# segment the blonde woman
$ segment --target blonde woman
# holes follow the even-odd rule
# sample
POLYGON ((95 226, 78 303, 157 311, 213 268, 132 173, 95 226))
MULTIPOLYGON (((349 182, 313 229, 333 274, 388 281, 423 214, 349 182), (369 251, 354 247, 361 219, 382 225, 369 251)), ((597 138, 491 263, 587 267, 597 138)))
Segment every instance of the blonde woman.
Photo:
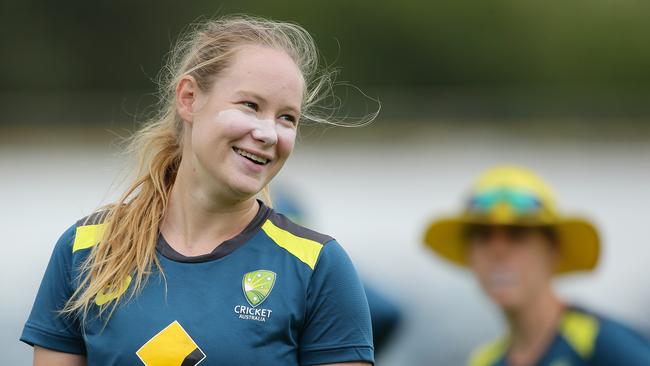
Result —
POLYGON ((291 154, 300 118, 315 120, 309 111, 328 84, 327 74, 317 74, 317 54, 311 36, 298 25, 240 16, 207 21, 183 38, 173 52, 162 92, 165 102, 160 115, 135 134, 130 148, 138 154, 139 167, 134 181, 117 202, 80 221, 64 232, 55 247, 21 340, 34 346, 34 365, 306 365, 346 363, 360 365, 373 363, 372 335, 367 300, 353 265, 340 245, 332 238, 297 225, 257 199, 291 154))

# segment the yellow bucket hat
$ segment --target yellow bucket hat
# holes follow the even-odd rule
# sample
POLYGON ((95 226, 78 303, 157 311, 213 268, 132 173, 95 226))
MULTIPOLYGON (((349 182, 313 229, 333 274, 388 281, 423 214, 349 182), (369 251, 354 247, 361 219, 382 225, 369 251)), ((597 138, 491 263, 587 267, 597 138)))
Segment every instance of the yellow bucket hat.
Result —
POLYGON ((459 265, 466 266, 467 262, 465 253, 464 230, 468 224, 509 225, 532 226, 549 226, 554 228, 558 237, 560 256, 556 269, 556 274, 593 269, 597 265, 600 249, 600 243, 597 231, 593 224, 582 218, 560 216, 556 209, 554 195, 550 187, 531 170, 514 166, 500 166, 487 170, 477 181, 472 188, 465 208, 460 214, 450 217, 444 217, 432 222, 426 231, 424 240, 427 246, 444 258, 459 265))

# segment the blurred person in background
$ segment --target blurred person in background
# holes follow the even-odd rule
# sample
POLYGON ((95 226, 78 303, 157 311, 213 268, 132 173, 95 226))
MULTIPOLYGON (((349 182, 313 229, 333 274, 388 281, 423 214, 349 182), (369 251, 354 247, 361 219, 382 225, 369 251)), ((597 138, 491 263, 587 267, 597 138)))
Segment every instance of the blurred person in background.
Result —
POLYGON ((327 73, 319 73, 316 49, 311 36, 298 25, 236 15, 205 22, 180 41, 165 72, 161 118, 153 120, 136 133, 130 149, 140 158, 136 178, 117 202, 80 221, 64 232, 55 248, 20 340, 34 346, 34 366, 79 365, 260 365, 373 364, 372 331, 366 296, 352 263, 341 246, 332 238, 297 225, 256 198, 263 193, 268 203, 268 186, 292 152, 300 118, 325 122, 309 112, 330 79, 327 73))
MULTIPOLYGON (((384 292, 379 290, 363 281, 363 285, 367 298, 370 311, 375 356, 379 356, 386 350, 387 346, 394 337, 400 323, 402 312, 399 306, 384 292)), ((295 193, 282 186, 273 186, 275 187, 271 190, 274 210, 285 215, 294 222, 302 225, 309 226, 309 216, 295 193)))
POLYGON ((439 219, 431 224, 425 234, 425 244, 441 257, 472 270, 487 296, 501 309, 508 326, 507 335, 476 350, 470 358, 470 366, 543 366, 620 365, 633 366, 650 365, 650 345, 638 333, 616 321, 582 308, 566 303, 556 295, 552 285, 553 277, 578 271, 589 271, 595 268, 598 262, 600 250, 599 236, 593 224, 581 218, 563 216, 558 213, 551 188, 534 173, 524 168, 512 166, 500 166, 489 170, 480 177, 471 190, 464 211, 458 215, 439 219))

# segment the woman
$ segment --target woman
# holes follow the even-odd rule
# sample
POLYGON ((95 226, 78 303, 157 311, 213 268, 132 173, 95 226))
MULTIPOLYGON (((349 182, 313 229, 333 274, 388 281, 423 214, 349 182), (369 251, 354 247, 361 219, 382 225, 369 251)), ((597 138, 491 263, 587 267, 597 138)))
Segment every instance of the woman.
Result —
POLYGON ((317 54, 309 33, 296 25, 240 16, 208 21, 182 40, 172 55, 164 93, 166 103, 160 116, 136 133, 130 148, 140 156, 138 174, 130 187, 116 203, 76 223, 63 234, 56 246, 20 340, 34 346, 34 365, 261 365, 368 364, 374 362, 369 310, 362 286, 348 257, 339 244, 330 237, 296 225, 256 199, 282 167, 292 151, 300 118, 316 119, 308 111, 328 83, 327 75, 317 76, 317 54))
POLYGON ((465 211, 460 215, 435 221, 430 226, 425 237, 426 244, 444 258, 471 269, 478 279, 484 291, 501 310, 508 324, 509 335, 476 351, 469 362, 473 366, 506 365, 574 366, 581 365, 650 365, 650 347, 646 341, 630 329, 612 320, 566 303, 556 295, 552 287, 552 276, 583 270, 591 270, 596 266, 599 255, 599 241, 596 229, 587 220, 559 216, 556 210, 551 189, 533 173, 523 168, 505 166, 491 169, 480 177, 471 192, 465 211))

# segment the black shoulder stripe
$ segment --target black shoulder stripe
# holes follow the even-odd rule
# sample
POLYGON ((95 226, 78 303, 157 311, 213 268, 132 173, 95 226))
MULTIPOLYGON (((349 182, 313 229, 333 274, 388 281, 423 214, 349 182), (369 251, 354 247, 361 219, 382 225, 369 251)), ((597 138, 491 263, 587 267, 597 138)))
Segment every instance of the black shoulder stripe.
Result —
POLYGON ((314 241, 319 243, 324 244, 335 239, 329 236, 304 227, 297 224, 293 222, 284 215, 274 211, 272 211, 268 218, 274 225, 281 229, 285 230, 290 233, 296 236, 314 241))
POLYGON ((94 225, 103 223, 109 211, 110 210, 101 210, 96 212, 95 212, 77 221, 76 226, 79 226, 94 225))

